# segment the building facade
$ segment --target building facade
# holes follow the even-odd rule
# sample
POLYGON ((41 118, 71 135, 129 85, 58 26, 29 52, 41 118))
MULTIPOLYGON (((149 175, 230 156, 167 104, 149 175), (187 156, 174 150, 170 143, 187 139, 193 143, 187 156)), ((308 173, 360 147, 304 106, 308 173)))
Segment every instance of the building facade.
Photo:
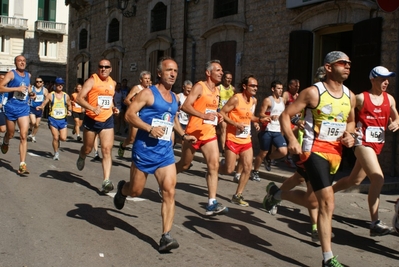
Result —
POLYGON ((66 73, 68 38, 68 29, 69 9, 63 0, 0 0, 0 73, 4 73, 14 68, 14 58, 19 55, 24 55, 27 60, 27 69, 32 75, 32 80, 39 76, 46 82, 50 82, 54 81, 56 77, 65 77, 66 73))
MULTIPOLYGON (((399 11, 385 12, 379 6, 377 0, 208 0, 187 0, 183 1, 161 0, 65 0, 70 7, 68 60, 68 83, 82 82, 96 71, 97 62, 103 58, 109 59, 113 66, 112 77, 117 81, 127 78, 131 87, 138 82, 140 70, 150 70, 155 81, 157 60, 164 55, 172 56, 179 64, 179 77, 174 90, 179 91, 184 80, 188 79, 194 82, 204 78, 205 63, 212 58, 221 60, 223 68, 233 73, 234 84, 237 86, 242 77, 248 74, 254 74, 260 85, 258 92, 259 103, 266 96, 270 94, 270 85, 273 80, 279 80, 284 83, 293 78, 300 79, 302 89, 312 84, 314 71, 320 66, 326 53, 333 50, 341 50, 348 54, 352 61, 351 76, 345 83, 355 94, 370 89, 368 74, 374 66, 382 65, 395 72, 398 68, 398 59, 399 11)), ((385 147, 382 156, 387 160, 381 161, 384 171, 390 175, 398 175, 397 134, 388 133, 385 147)), ((398 97, 397 83, 393 80, 388 91, 398 97)))

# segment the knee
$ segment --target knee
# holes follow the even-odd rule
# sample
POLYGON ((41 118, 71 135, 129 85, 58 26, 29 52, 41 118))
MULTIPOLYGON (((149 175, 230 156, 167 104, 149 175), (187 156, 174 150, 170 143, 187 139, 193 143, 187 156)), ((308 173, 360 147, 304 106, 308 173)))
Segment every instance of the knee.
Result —
POLYGON ((66 141, 66 137, 60 136, 59 139, 59 141, 66 141))

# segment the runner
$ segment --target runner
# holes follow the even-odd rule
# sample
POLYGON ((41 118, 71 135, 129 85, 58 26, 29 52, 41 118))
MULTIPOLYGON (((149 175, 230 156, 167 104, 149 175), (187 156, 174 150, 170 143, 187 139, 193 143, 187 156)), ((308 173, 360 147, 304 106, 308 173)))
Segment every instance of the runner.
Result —
POLYGON ((30 122, 30 130, 31 134, 28 135, 28 141, 36 142, 36 138, 35 137, 39 129, 41 119, 43 114, 43 110, 37 110, 36 107, 40 106, 43 102, 47 96, 48 92, 48 91, 44 86, 43 79, 39 77, 35 79, 35 84, 36 85, 32 86, 32 90, 29 94, 30 98, 29 100, 30 110, 30 116, 29 114, 30 122))

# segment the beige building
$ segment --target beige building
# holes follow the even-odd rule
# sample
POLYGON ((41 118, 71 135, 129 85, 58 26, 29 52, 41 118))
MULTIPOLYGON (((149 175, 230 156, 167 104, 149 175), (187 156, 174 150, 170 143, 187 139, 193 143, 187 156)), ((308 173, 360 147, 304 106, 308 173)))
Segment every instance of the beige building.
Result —
MULTIPOLYGON (((65 0, 70 5, 68 83, 82 82, 92 73, 96 71, 97 62, 102 58, 108 58, 113 66, 112 78, 119 81, 127 77, 130 86, 137 84, 140 70, 150 70, 155 78, 156 72, 156 63, 161 56, 170 55, 179 63, 179 78, 174 91, 179 91, 183 81, 188 78, 194 82, 204 77, 205 62, 211 59, 220 59, 224 69, 233 73, 234 82, 236 86, 244 75, 253 74, 257 77, 260 85, 258 95, 259 101, 269 94, 269 85, 273 80, 278 79, 285 83, 292 78, 299 78, 302 89, 312 84, 314 71, 321 65, 326 53, 333 50, 341 50, 348 54, 352 61, 351 76, 345 84, 356 93, 369 89, 368 73, 374 66, 383 65, 396 72, 398 68, 398 54, 399 11, 388 13, 380 9, 376 0, 233 0, 187 0, 183 1, 161 0, 65 0)), ((382 157, 387 160, 381 161, 384 171, 389 175, 398 175, 397 134, 388 133, 382 157)), ((389 89, 391 94, 398 96, 396 82, 392 81, 389 89)))
POLYGON ((15 67, 14 60, 16 56, 21 54, 25 56, 27 60, 27 69, 32 75, 32 81, 35 77, 40 76, 47 82, 54 81, 56 77, 65 77, 66 73, 67 54, 68 36, 67 38, 68 28, 69 9, 65 4, 64 0, 0 0, 0 73, 4 73, 15 67))

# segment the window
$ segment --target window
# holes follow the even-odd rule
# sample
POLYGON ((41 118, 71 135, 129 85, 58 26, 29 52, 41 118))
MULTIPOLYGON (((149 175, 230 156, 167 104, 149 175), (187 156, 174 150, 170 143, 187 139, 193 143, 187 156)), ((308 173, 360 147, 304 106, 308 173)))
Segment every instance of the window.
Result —
POLYGON ((55 41, 47 40, 43 40, 41 41, 40 42, 40 48, 39 46, 40 51, 39 52, 41 57, 54 58, 58 57, 57 56, 57 42, 55 41))
POLYGON ((114 42, 119 41, 119 24, 120 24, 118 20, 114 18, 109 25, 108 30, 108 43, 110 43, 114 42))
POLYGON ((4 16, 8 16, 9 2, 9 0, 0 0, 0 15, 4 16))
POLYGON ((3 53, 8 53, 9 51, 9 40, 10 40, 9 36, 1 35, 0 36, 0 52, 3 53))
POLYGON ((86 49, 87 47, 87 43, 88 33, 86 29, 82 29, 79 34, 79 49, 86 49))
POLYGON ((56 17, 56 1, 58 0, 38 0, 38 20, 45 21, 54 21, 55 23, 56 17))
POLYGON ((215 0, 214 3, 214 19, 219 18, 236 14, 238 13, 238 0, 215 0))
POLYGON ((158 2, 151 11, 151 32, 159 31, 164 30, 166 29, 167 13, 167 6, 162 3, 163 2, 158 2))

